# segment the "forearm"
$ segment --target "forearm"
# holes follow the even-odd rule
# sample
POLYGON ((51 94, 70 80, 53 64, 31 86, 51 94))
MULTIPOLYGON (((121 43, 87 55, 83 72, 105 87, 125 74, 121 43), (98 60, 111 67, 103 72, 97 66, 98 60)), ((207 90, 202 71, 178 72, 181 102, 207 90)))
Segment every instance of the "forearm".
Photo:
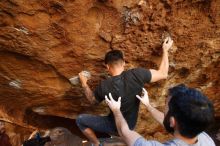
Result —
POLYGON ((84 90, 84 94, 85 92, 86 97, 89 101, 91 104, 95 104, 96 102, 96 101, 95 97, 92 91, 88 85, 86 84, 84 85, 82 85, 82 86, 84 90))
POLYGON ((123 131, 129 130, 129 129, 128 125, 122 114, 120 110, 116 111, 113 112, 115 119, 115 121, 118 132, 121 137, 123 137, 124 133, 123 135, 123 131))
POLYGON ((168 56, 168 52, 166 51, 164 51, 163 54, 160 66, 158 70, 150 69, 150 70, 152 77, 150 82, 154 82, 164 79, 166 79, 168 75, 169 63, 168 56))
POLYGON ((113 111, 115 119, 116 126, 119 134, 128 146, 133 146, 135 142, 138 138, 142 137, 141 135, 134 131, 130 130, 127 123, 122 114, 120 110, 116 111, 113 111))
POLYGON ((163 125, 164 115, 165 114, 161 112, 149 104, 150 105, 146 105, 146 106, 148 110, 156 121, 157 121, 162 125, 163 125))
POLYGON ((166 78, 168 74, 169 65, 168 52, 169 51, 165 51, 164 49, 161 62, 159 69, 160 73, 161 72, 166 78))

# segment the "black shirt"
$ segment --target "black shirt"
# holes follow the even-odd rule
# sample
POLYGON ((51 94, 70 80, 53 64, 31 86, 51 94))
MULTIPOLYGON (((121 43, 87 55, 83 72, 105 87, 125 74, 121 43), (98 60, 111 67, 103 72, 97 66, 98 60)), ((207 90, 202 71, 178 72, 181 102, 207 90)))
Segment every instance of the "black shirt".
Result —
MULTIPOLYGON (((138 115, 139 105, 139 101, 136 97, 136 95, 140 95, 145 83, 149 83, 151 79, 151 72, 148 70, 141 68, 136 68, 126 71, 122 72, 120 75, 114 76, 107 79, 101 82, 101 84, 95 89, 94 94, 96 98, 96 100, 100 102, 104 100, 105 99, 105 95, 107 95, 111 93, 114 99, 118 101, 118 97, 121 97, 121 111, 124 117, 128 123, 130 129, 132 129, 135 127, 138 115)), ((109 117, 113 119, 114 117, 112 113, 112 111, 109 115, 109 117)))

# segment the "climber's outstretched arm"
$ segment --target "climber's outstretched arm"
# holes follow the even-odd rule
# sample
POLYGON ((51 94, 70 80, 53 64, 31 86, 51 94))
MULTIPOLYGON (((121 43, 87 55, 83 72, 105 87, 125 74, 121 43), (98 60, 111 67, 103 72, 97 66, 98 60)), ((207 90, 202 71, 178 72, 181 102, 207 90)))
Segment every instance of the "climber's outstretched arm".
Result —
POLYGON ((160 66, 158 70, 150 69, 151 75, 152 75, 151 82, 155 82, 160 80, 165 79, 168 77, 168 70, 169 66, 168 53, 169 49, 172 47, 173 41, 169 36, 168 38, 166 38, 164 42, 162 47, 163 49, 163 53, 162 60, 160 66))
POLYGON ((97 103, 97 102, 92 90, 90 88, 87 83, 88 78, 84 76, 82 72, 80 73, 79 74, 79 78, 81 82, 83 88, 87 99, 88 99, 91 104, 93 104, 97 103))

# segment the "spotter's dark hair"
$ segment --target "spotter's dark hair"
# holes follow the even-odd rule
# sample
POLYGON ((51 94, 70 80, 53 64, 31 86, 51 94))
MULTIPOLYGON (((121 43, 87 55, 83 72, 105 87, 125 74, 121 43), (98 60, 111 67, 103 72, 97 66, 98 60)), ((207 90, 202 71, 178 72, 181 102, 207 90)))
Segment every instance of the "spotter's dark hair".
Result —
POLYGON ((169 89, 169 96, 171 96, 171 98, 168 104, 169 108, 169 114, 172 116, 176 119, 178 125, 178 129, 181 135, 186 137, 188 138, 192 138, 196 136, 208 128, 213 121, 214 119, 214 110, 212 102, 204 95, 199 91, 195 89, 186 87, 184 84, 181 84, 169 89))

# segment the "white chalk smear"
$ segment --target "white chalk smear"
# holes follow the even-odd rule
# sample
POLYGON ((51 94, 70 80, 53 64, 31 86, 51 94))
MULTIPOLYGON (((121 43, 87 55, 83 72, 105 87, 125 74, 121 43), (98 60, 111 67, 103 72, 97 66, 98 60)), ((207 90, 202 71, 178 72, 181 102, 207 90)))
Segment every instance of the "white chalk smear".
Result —
POLYGON ((19 80, 14 80, 10 82, 9 81, 9 86, 10 86, 17 89, 21 89, 21 81, 19 80))
POLYGON ((26 34, 29 34, 28 29, 24 27, 20 27, 22 28, 13 28, 16 30, 20 32, 22 32, 26 34))

